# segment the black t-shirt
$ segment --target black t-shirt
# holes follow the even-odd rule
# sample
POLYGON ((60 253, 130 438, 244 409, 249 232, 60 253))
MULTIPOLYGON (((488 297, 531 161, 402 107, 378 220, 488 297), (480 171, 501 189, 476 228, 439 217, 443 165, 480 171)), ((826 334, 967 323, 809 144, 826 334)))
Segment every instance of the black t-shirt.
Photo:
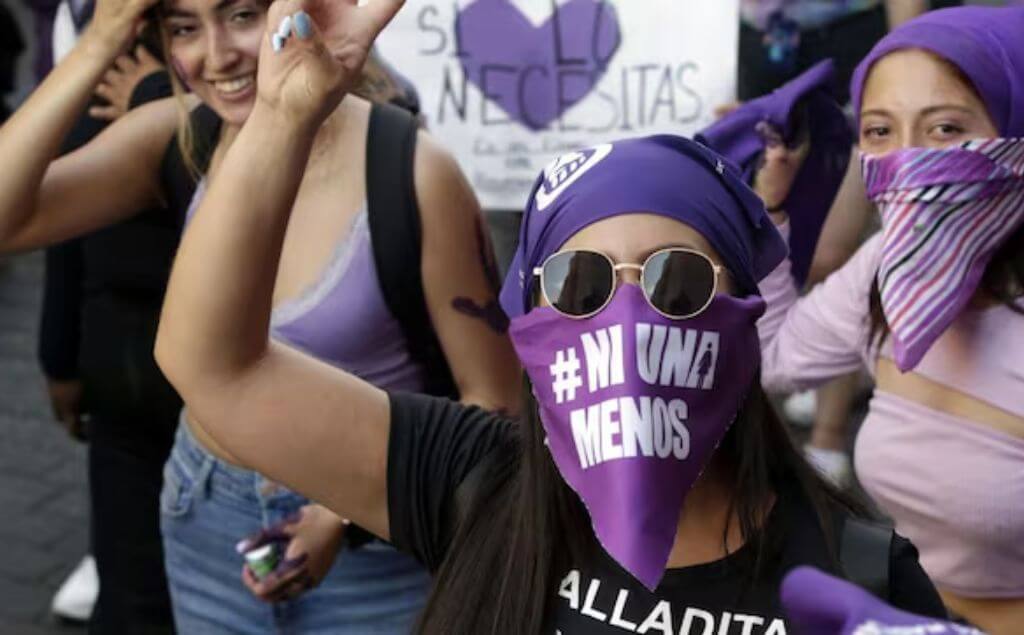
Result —
MULTIPOLYGON (((84 390, 83 408, 104 424, 93 429, 92 435, 106 434, 134 452, 166 457, 177 423, 182 401, 155 363, 152 352, 161 305, 181 229, 176 215, 159 206, 139 211, 127 219, 78 238, 48 248, 39 339, 39 357, 47 377, 57 380, 81 379, 84 390)), ((171 96, 168 73, 159 70, 143 78, 132 92, 130 109, 171 96)), ((110 124, 85 113, 78 119, 62 144, 61 155, 70 153, 88 144, 110 124)))
MULTIPOLYGON (((667 571, 659 587, 652 594, 602 551, 596 562, 581 563, 566 573, 559 586, 548 632, 565 635, 588 634, 655 633, 709 635, 783 635, 789 632, 777 597, 781 579, 794 565, 807 564, 835 572, 819 519, 803 494, 781 491, 767 522, 772 534, 786 537, 780 560, 768 564, 755 583, 750 581, 749 559, 743 549, 719 561, 667 571)), ((456 489, 477 464, 514 434, 513 423, 482 410, 431 397, 397 394, 391 396, 391 428, 388 462, 388 495, 391 540, 397 547, 416 555, 432 572, 440 566, 452 537, 456 489)), ((946 615, 935 589, 918 564, 916 550, 907 540, 897 537, 890 555, 890 602, 901 609, 942 618, 946 615)))

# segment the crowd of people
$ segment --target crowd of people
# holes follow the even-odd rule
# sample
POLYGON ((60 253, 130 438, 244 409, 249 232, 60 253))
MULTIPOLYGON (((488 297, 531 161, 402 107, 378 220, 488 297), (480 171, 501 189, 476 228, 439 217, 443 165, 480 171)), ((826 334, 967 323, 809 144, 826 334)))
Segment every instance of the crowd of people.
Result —
POLYGON ((0 175, 0 253, 47 249, 40 355, 56 418, 89 446, 91 550, 99 592, 86 611, 91 633, 665 633, 721 635, 964 633, 1014 635, 1024 626, 1024 341, 1024 7, 932 7, 917 1, 740 0, 738 102, 720 106, 718 120, 694 136, 599 137, 551 162, 533 183, 508 264, 499 262, 478 200, 441 136, 432 136, 412 84, 373 45, 405 0, 70 0, 54 12, 52 68, 0 128, 0 155, 17 158, 0 175), (820 387, 815 428, 803 446, 776 408, 786 396, 820 387), (850 430, 850 410, 865 375, 873 386, 860 429, 850 430))

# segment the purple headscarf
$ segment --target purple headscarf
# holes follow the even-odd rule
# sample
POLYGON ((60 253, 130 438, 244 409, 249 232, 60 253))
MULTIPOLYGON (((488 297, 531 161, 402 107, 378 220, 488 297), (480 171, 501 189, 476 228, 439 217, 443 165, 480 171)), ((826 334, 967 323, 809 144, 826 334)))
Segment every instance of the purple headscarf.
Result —
POLYGON ((501 304, 511 319, 529 312, 534 268, 559 249, 574 233, 600 220, 627 213, 646 212, 674 218, 700 232, 716 250, 744 293, 757 293, 757 282, 773 270, 786 255, 786 246, 764 209, 763 203, 744 182, 733 165, 703 145, 680 136, 659 135, 605 144, 564 155, 547 167, 535 183, 522 223, 519 243, 501 294, 501 304))
POLYGON ((788 142, 796 132, 793 114, 801 107, 805 109, 811 144, 810 150, 782 206, 791 218, 790 256, 793 276, 799 287, 805 282, 824 221, 845 175, 853 142, 853 135, 848 121, 832 94, 834 63, 826 59, 768 95, 746 103, 697 135, 697 139, 740 166, 747 181, 752 183, 765 148, 765 138, 755 129, 759 123, 766 122, 781 131, 784 141, 788 142))
POLYGON ((1024 137, 1024 7, 989 8, 979 7, 960 7, 931 12, 906 23, 893 31, 879 42, 857 68, 851 82, 852 103, 859 117, 864 86, 868 72, 876 61, 893 51, 912 48, 924 49, 953 64, 973 83, 1002 137, 1024 137))

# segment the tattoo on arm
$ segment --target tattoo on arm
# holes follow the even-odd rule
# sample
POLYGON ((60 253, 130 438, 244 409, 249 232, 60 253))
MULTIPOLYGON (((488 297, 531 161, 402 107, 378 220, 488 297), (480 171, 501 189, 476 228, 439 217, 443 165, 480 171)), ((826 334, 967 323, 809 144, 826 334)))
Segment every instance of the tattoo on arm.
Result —
POLYGON ((478 217, 476 221, 476 233, 479 261, 486 278, 491 295, 482 306, 471 298, 464 296, 456 297, 452 302, 452 307, 460 313, 481 320, 493 331, 498 334, 503 335, 508 332, 509 320, 497 300, 497 296, 500 289, 500 276, 494 254, 489 241, 486 235, 482 220, 478 217))

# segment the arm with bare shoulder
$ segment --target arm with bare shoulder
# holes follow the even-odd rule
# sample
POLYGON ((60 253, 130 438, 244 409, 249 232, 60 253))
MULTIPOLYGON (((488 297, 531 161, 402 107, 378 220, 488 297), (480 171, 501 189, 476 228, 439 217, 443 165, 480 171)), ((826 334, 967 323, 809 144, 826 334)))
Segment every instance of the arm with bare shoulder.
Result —
POLYGON ((283 17, 303 9, 315 25, 305 39, 292 37, 277 54, 271 49, 269 34, 263 38, 258 71, 258 97, 252 112, 225 156, 180 246, 168 288, 156 343, 156 359, 207 433, 241 463, 314 499, 380 536, 388 538, 386 471, 391 409, 386 393, 340 370, 268 339, 273 288, 289 217, 317 131, 354 84, 371 42, 402 4, 401 0, 374 0, 364 6, 327 0, 279 0, 270 7, 267 30, 273 32, 283 17))
POLYGON ((108 226, 162 202, 159 174, 160 162, 174 134, 178 119, 177 107, 172 97, 137 108, 108 126, 101 134, 84 146, 50 163, 19 223, 5 228, 0 235, 0 251, 18 251, 48 246, 108 226))
MULTIPOLYGON (((147 159, 147 146, 112 147, 112 143, 102 144, 98 150, 90 145, 67 157, 54 161, 67 134, 84 109, 97 84, 121 50, 131 39, 140 16, 155 0, 99 0, 92 24, 69 55, 52 71, 41 85, 0 129, 0 155, 6 158, 0 177, 0 251, 23 249, 49 244, 109 223, 154 202, 155 179, 139 178, 140 162, 147 159), (74 206, 66 205, 70 199, 76 201, 74 206)), ((129 121, 105 135, 107 141, 144 141, 157 136, 151 128, 147 135, 130 135, 139 131, 139 114, 134 129, 129 121)))
POLYGON ((521 375, 519 365, 507 334, 508 320, 498 302, 500 279, 486 225, 474 194, 453 158, 436 144, 427 133, 420 132, 415 160, 415 183, 423 227, 422 275, 429 313, 464 403, 475 404, 490 410, 514 413, 517 409, 521 375))

